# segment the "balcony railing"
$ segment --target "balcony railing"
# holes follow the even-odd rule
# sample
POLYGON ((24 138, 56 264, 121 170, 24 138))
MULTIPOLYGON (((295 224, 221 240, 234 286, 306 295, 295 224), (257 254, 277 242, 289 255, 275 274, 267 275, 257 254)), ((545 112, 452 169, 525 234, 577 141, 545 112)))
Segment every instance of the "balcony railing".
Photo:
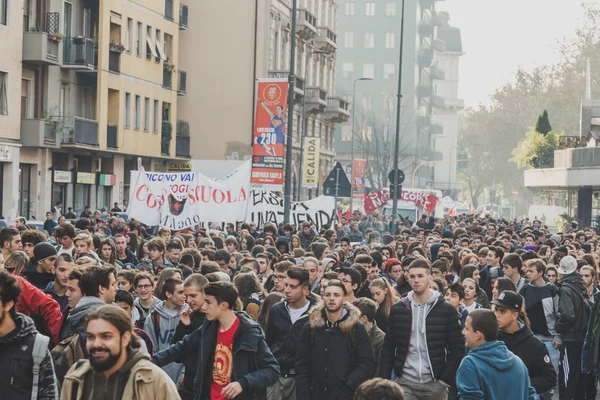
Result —
POLYGON ((432 79, 443 80, 445 79, 445 72, 437 65, 432 65, 430 68, 430 75, 432 79))
POLYGON ((336 33, 327 27, 318 27, 318 36, 315 40, 315 44, 319 50, 331 53, 337 49, 337 37, 336 33))
POLYGON ((107 148, 116 149, 118 148, 117 141, 118 129, 117 125, 112 124, 108 124, 107 127, 107 148))
POLYGON ((88 69, 94 69, 96 65, 96 57, 95 44, 93 40, 89 38, 79 37, 73 37, 67 38, 63 41, 63 62, 64 66, 79 66, 88 69))
POLYGON ((298 10, 297 25, 297 33, 300 38, 307 40, 315 38, 317 34, 317 30, 316 26, 317 22, 317 18, 309 11, 305 9, 298 10))
POLYGON ((56 140, 56 124, 53 122, 45 121, 44 124, 44 142, 50 144, 55 144, 56 140))
POLYGON ((173 0, 165 0, 165 18, 172 21, 173 19, 173 0))
POLYGON ((190 158, 190 137, 188 136, 178 136, 180 135, 176 136, 176 155, 177 157, 181 157, 190 158))
POLYGON ((421 67, 425 68, 430 66, 433 60, 433 53, 432 49, 422 48, 419 52, 418 60, 421 67))
POLYGON ((120 62, 119 64, 121 52, 120 54, 120 52, 113 51, 109 51, 109 71, 113 72, 120 73, 120 62))
POLYGON ((187 30, 188 26, 188 6, 183 4, 180 4, 180 16, 179 25, 181 30, 187 30))
POLYGON ((172 71, 171 71, 164 69, 163 70, 163 87, 167 88, 171 88, 172 86, 172 71))
POLYGON ((79 144, 93 146, 99 146, 98 137, 98 122, 79 117, 62 117, 63 121, 65 133, 61 141, 64 144, 79 144))
POLYGON ((187 73, 184 71, 179 70, 178 73, 178 95, 186 95, 187 77, 187 73))
POLYGON ((572 148, 554 151, 554 168, 577 168, 596 167, 600 166, 600 147, 587 147, 583 148, 572 148))

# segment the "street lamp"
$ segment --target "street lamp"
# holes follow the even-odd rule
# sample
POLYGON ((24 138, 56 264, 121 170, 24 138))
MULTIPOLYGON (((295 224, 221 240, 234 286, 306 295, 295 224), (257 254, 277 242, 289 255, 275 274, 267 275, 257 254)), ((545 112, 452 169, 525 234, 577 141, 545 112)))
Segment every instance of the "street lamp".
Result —
POLYGON ((296 201, 300 201, 301 197, 303 174, 303 161, 304 139, 307 135, 306 134, 306 118, 305 114, 306 102, 307 81, 308 77, 307 70, 308 59, 310 55, 311 59, 313 54, 328 54, 327 51, 318 50, 314 50, 306 53, 304 64, 305 94, 304 92, 302 107, 302 128, 300 134, 300 146, 299 169, 299 173, 300 179, 299 179, 297 195, 296 201))
POLYGON ((356 89, 356 85, 358 81, 372 81, 372 78, 365 77, 361 77, 354 80, 353 88, 352 107, 352 116, 351 139, 351 167, 350 171, 351 171, 350 177, 351 183, 351 192, 350 209, 351 215, 353 212, 353 188, 354 184, 353 180, 354 164, 354 160, 355 154, 354 154, 355 122, 355 115, 356 105, 355 101, 356 89))

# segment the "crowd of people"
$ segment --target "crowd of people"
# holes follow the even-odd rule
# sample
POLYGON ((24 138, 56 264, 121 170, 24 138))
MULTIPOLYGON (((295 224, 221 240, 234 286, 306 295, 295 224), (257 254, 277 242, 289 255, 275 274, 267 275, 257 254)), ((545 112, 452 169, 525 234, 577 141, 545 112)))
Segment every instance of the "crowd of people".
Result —
MULTIPOLYGON (((232 223, 174 232, 165 227, 148 227, 133 220, 127 222, 110 212, 103 216, 90 213, 78 219, 55 221, 46 232, 27 225, 23 218, 0 233, 0 398, 75 399, 335 399, 550 399, 557 390, 560 400, 595 399, 600 355, 600 293, 597 287, 600 258, 597 231, 591 228, 553 234, 538 220, 509 221, 469 216, 396 221, 393 225, 384 216, 355 214, 331 227, 316 227, 311 221, 290 225, 232 223)), ((50 212, 47 219, 54 221, 57 212, 50 212)))

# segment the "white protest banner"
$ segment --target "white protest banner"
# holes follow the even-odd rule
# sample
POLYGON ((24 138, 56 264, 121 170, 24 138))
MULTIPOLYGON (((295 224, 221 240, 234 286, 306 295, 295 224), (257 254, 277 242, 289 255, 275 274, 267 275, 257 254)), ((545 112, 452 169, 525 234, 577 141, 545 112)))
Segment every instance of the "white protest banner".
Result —
MULTIPOLYGON (((318 230, 327 225, 331 227, 333 225, 335 213, 335 198, 330 196, 320 196, 312 200, 296 202, 291 202, 291 208, 290 223, 299 227, 303 221, 310 221, 315 223, 318 230)), ((245 222, 251 222, 255 223, 260 227, 269 222, 273 223, 278 226, 278 224, 283 222, 284 216, 284 199, 273 192, 267 191, 253 190, 250 195, 248 209, 248 213, 245 222)))
POLYGON ((172 173, 161 173, 141 171, 131 171, 131 182, 135 184, 131 186, 128 213, 129 217, 151 226, 156 225, 165 226, 173 230, 179 230, 194 226, 203 222, 219 220, 226 222, 233 222, 245 219, 249 199, 250 163, 248 162, 226 177, 221 179, 211 179, 198 172, 172 173))

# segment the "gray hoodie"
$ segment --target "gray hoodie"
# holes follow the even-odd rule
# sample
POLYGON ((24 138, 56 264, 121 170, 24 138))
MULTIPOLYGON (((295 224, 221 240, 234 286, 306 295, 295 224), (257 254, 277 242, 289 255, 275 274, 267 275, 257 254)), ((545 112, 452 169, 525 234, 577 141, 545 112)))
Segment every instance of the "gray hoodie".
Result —
MULTIPOLYGON (((164 301, 154 307, 147 317, 145 321, 143 330, 149 335, 154 345, 154 351, 155 353, 168 348, 171 343, 177 326, 180 320, 179 319, 181 308, 173 310, 165 307, 164 301), (158 336, 157 338, 156 331, 152 318, 154 313, 157 313, 158 325, 158 336)), ((162 368, 177 385, 180 376, 183 371, 183 364, 179 363, 170 363, 162 368)))
POLYGON ((422 304, 417 304, 414 299, 414 292, 410 291, 406 296, 411 303, 412 313, 412 319, 410 341, 407 359, 405 365, 402 376, 411 381, 421 383, 426 383, 433 380, 431 363, 428 352, 426 330, 426 322, 427 316, 441 293, 432 290, 429 298, 422 304))
POLYGON ((60 341, 74 334, 82 332, 85 326, 85 316, 94 308, 105 305, 104 301, 97 297, 93 296, 84 296, 74 308, 70 310, 67 319, 68 324, 66 324, 60 334, 60 341))

